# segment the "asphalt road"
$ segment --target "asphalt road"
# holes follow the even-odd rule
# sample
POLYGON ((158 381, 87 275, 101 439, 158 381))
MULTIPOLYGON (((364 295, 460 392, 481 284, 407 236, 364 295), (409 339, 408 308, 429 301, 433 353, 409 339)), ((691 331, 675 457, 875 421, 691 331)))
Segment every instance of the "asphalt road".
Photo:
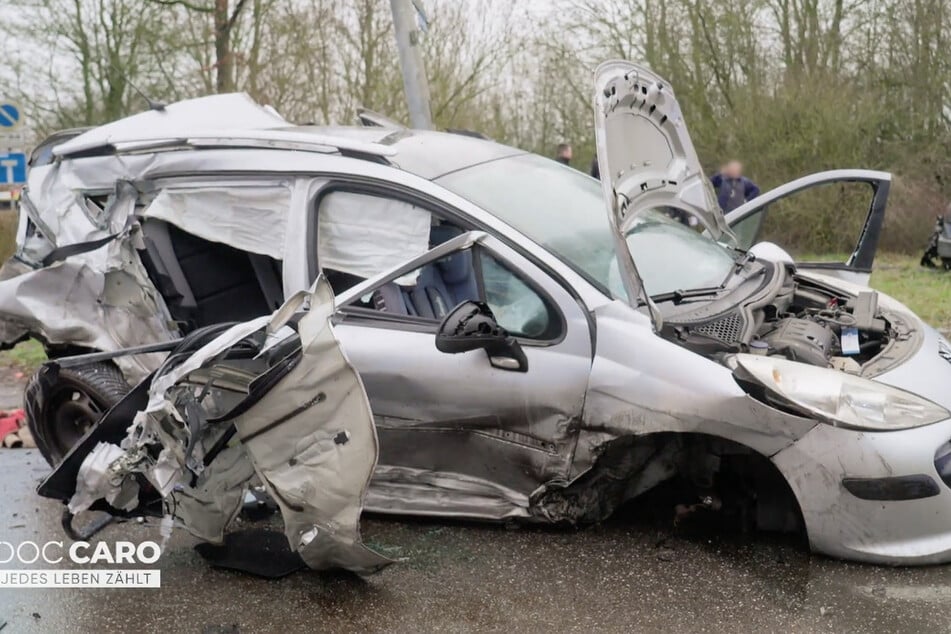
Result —
MULTIPOLYGON (((848 564, 809 555, 795 540, 729 535, 708 531, 684 533, 664 521, 640 519, 636 507, 610 523, 578 530, 365 518, 365 540, 403 561, 368 579, 344 573, 298 573, 275 582, 211 568, 193 551, 194 539, 177 532, 158 564, 162 574, 162 589, 0 589, 0 624, 7 622, 2 634, 26 632, 284 632, 572 631, 811 632, 951 632, 951 567, 896 569, 848 564)), ((62 539, 59 504, 36 497, 33 487, 48 469, 35 450, 0 450, 0 541, 62 539)), ((158 540, 158 526, 129 523, 109 526, 98 536, 103 539, 158 540)))

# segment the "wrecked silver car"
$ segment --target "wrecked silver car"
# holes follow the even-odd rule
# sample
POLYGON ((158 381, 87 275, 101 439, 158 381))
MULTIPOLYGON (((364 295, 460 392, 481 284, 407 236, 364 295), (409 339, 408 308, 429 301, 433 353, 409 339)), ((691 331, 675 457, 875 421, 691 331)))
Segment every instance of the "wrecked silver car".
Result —
POLYGON ((54 161, 31 171, 15 256, 0 287, 4 342, 36 336, 53 352, 154 352, 93 358, 97 371, 138 385, 127 395, 103 399, 83 388, 83 366, 51 363, 35 378, 28 402, 36 435, 58 467, 39 491, 79 509, 105 505, 119 512, 151 506, 208 541, 220 540, 250 483, 261 483, 282 509, 288 542, 312 566, 370 571, 388 563, 359 542, 360 512, 572 523, 602 520, 624 502, 677 478, 691 489, 688 507, 735 514, 764 529, 804 530, 814 551, 848 559, 894 564, 951 561, 951 346, 900 303, 865 286, 875 255, 891 178, 881 171, 841 170, 812 175, 771 191, 724 217, 712 196, 669 84, 640 65, 611 61, 596 72, 595 112, 601 182, 537 156, 473 137, 391 128, 296 128, 237 94, 183 102, 88 131, 53 147, 54 161), (841 182, 868 185, 868 213, 847 263, 797 263, 779 246, 756 239, 770 205, 818 185, 841 182), (702 233, 671 218, 671 209, 698 218, 702 233))

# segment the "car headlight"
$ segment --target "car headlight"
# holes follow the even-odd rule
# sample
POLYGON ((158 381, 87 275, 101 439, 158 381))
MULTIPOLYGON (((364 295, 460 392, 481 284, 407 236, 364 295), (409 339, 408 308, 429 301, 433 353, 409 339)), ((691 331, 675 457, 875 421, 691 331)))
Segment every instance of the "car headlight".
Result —
POLYGON ((751 394, 772 405, 837 426, 863 430, 891 431, 927 425, 948 418, 951 414, 943 407, 907 391, 836 370, 813 366, 780 358, 737 353, 733 358, 734 375, 739 383, 751 394))

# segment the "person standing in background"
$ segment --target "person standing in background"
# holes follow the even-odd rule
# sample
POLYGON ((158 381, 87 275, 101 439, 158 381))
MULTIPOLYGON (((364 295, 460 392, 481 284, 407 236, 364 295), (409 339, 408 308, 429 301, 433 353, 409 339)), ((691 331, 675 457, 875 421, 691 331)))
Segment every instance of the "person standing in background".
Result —
POLYGON ((570 166, 570 162, 572 158, 572 148, 570 144, 566 143, 561 143, 557 146, 555 158, 553 159, 563 164, 570 166))
POLYGON ((729 212, 759 195, 760 191, 757 185, 743 175, 743 164, 736 160, 730 160, 711 178, 711 182, 717 194, 718 202, 723 212, 729 212))

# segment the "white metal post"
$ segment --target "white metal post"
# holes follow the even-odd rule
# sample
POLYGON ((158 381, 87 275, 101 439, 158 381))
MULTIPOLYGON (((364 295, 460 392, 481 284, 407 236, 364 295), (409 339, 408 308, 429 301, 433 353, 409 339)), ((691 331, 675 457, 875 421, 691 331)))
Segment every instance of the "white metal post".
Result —
POLYGON ((404 90, 409 112, 411 127, 419 129, 432 129, 432 122, 429 99, 429 89, 419 45, 419 33, 415 23, 415 9, 412 5, 412 0, 391 0, 391 6, 404 86, 404 90))

